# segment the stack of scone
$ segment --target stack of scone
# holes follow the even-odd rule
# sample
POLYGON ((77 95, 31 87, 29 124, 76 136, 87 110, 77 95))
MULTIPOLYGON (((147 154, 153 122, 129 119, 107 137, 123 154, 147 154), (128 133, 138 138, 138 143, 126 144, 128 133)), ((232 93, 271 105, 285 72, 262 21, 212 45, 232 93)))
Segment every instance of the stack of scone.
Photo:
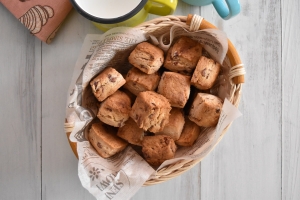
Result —
POLYGON ((214 84, 220 71, 220 64, 209 58, 202 56, 202 48, 200 43, 188 37, 182 36, 175 41, 168 51, 166 57, 161 49, 147 42, 143 42, 137 45, 131 53, 129 57, 129 61, 133 66, 126 75, 125 79, 118 71, 111 67, 107 68, 94 78, 90 83, 93 92, 95 96, 101 104, 97 116, 100 120, 100 122, 92 124, 88 134, 89 140, 100 156, 107 158, 125 149, 127 145, 140 146, 145 160, 154 167, 159 166, 163 161, 174 158, 177 146, 192 146, 199 135, 202 127, 209 127, 216 126, 220 115, 223 101, 219 98, 208 93, 207 92, 214 84))

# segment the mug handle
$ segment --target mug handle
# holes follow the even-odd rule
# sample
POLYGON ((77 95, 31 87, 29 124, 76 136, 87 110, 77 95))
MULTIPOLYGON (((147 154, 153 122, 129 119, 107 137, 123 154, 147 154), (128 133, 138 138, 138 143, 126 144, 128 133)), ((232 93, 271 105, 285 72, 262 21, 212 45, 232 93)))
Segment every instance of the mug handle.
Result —
POLYGON ((240 5, 239 0, 216 0, 212 3, 218 13, 222 18, 226 20, 231 18, 232 17, 236 15, 240 12, 240 5))
POLYGON ((153 14, 162 16, 169 15, 173 14, 173 13, 175 10, 176 9, 178 0, 148 0, 145 6, 145 10, 150 13, 153 14))

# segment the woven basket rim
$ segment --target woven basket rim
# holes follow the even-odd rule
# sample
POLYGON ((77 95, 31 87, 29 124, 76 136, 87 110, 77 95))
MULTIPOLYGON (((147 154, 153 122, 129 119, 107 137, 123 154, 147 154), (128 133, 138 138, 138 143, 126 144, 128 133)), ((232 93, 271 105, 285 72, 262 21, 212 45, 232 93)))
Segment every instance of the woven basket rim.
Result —
MULTIPOLYGON (((180 160, 173 164, 166 166, 161 169, 157 171, 157 173, 145 182, 143 186, 148 186, 153 185, 167 181, 180 175, 185 172, 186 172, 200 162, 203 159, 196 159, 194 160, 180 160)), ((187 21, 189 16, 180 16, 170 15, 156 18, 152 20, 147 21, 135 27, 145 32, 150 34, 163 27, 170 27, 174 25, 178 25, 188 29, 187 21)), ((238 107, 240 99, 242 88, 243 81, 239 83, 234 83, 231 92, 231 96, 230 101, 234 106, 238 107)), ((232 44, 230 40, 228 40, 228 49, 227 56, 228 56, 232 66, 240 65, 241 61, 239 56, 235 48, 232 44)), ((77 145, 69 140, 70 132, 71 134, 74 124, 65 122, 65 131, 67 135, 68 140, 73 152, 78 159, 77 149, 77 145)), ((217 28, 207 21, 203 20, 200 26, 200 29, 211 28, 217 28)), ((229 128, 231 124, 229 124, 224 130, 221 135, 214 147, 210 150, 213 150, 218 143, 219 143, 229 128)))

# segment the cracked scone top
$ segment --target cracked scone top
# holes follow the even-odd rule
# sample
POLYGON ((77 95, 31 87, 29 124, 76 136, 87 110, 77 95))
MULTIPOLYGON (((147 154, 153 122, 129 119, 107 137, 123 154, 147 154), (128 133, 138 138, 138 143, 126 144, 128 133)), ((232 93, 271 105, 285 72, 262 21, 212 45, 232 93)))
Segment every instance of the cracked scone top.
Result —
POLYGON ((106 158, 110 157, 121 151, 127 147, 128 143, 123 140, 116 135, 117 129, 112 127, 108 126, 101 122, 99 122, 91 125, 91 127, 89 131, 88 138, 92 145, 99 154, 101 157, 106 158))
POLYGON ((187 102, 190 94, 190 77, 174 72, 166 72, 168 71, 164 72, 158 86, 157 92, 162 95, 165 96, 173 107, 183 108, 187 102))
POLYGON ((108 67, 92 80, 90 83, 92 90, 95 96, 99 101, 103 101, 104 100, 115 92, 126 83, 126 82, 122 75, 117 71, 114 68, 108 67))
POLYGON ((139 44, 138 44, 135 48, 131 53, 129 57, 129 62, 135 67, 147 74, 152 74, 158 71, 161 66, 163 65, 164 61, 164 52, 159 48, 147 42, 143 42, 139 44))
POLYGON ((131 109, 131 100, 127 94, 118 90, 116 92, 103 101, 101 105, 100 106, 97 116, 101 121, 109 125, 116 127, 122 127, 129 117, 129 113, 131 109))
POLYGON ((168 122, 171 109, 171 106, 167 99, 163 96, 155 92, 151 91, 147 91, 143 92, 140 92, 135 101, 133 105, 130 113, 130 117, 136 122, 139 127, 152 132, 155 133, 161 131, 168 122))
POLYGON ((223 103, 223 101, 218 97, 210 94, 204 93, 198 93, 195 98, 192 104, 191 108, 189 112, 188 118, 199 126, 206 127, 212 127, 217 125, 220 116, 223 103))
POLYGON ((152 90, 150 91, 154 91, 157 87, 160 80, 160 76, 158 72, 153 72, 155 73, 151 74, 150 75, 143 72, 135 67, 132 67, 128 72, 126 76, 126 84, 123 86, 126 88, 135 95, 137 96, 140 92, 152 90))
POLYGON ((165 126, 163 130, 158 133, 156 133, 156 135, 160 134, 161 135, 167 135, 169 136, 175 141, 179 139, 183 129, 185 122, 183 111, 182 109, 178 108, 172 108, 171 113, 170 111, 169 121, 165 126))
POLYGON ((202 55, 198 62, 196 68, 194 72, 191 80, 191 84, 195 86, 197 88, 201 90, 206 90, 212 88, 217 78, 221 68, 221 65, 212 59, 208 58, 202 55))
POLYGON ((173 139, 169 136, 165 135, 157 135, 153 136, 145 136, 143 141, 142 144, 142 150, 144 157, 147 162, 153 166, 158 166, 162 164, 165 160, 168 160, 174 158, 177 147, 176 146, 173 139))
POLYGON ((172 71, 187 75, 191 75, 196 66, 198 61, 202 54, 202 47, 200 43, 188 37, 184 36, 183 36, 176 40, 175 43, 169 49, 166 58, 165 57, 164 67, 172 71))
POLYGON ((144 136, 144 130, 138 127, 136 123, 135 123, 133 119, 129 118, 125 123, 125 125, 119 128, 118 131, 117 136, 118 136, 125 140, 129 143, 134 145, 141 146, 144 136))

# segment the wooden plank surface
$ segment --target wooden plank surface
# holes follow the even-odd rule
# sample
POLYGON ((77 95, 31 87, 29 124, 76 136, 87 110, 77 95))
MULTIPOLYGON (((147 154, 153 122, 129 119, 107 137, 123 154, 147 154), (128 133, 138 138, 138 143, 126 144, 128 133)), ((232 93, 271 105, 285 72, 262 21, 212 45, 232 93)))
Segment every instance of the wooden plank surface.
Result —
POLYGON ((299 36, 300 34, 299 17, 300 3, 296 0, 287 0, 282 2, 282 75, 283 79, 282 92, 283 104, 282 109, 283 122, 282 129, 282 200, 296 199, 300 199, 300 125, 299 121, 300 117, 300 75, 299 67, 300 59, 299 54, 300 40, 299 36))
POLYGON ((81 185, 80 181, 77 174, 77 163, 78 161, 71 150, 65 133, 63 127, 65 116, 65 107, 67 99, 67 93, 73 72, 74 67, 84 39, 87 33, 101 33, 91 23, 72 10, 51 45, 43 44, 42 49, 43 54, 42 61, 42 78, 43 82, 42 87, 42 146, 43 144, 42 153, 42 199, 66 200, 67 199, 80 200, 94 199, 92 195, 87 192, 81 185))
POLYGON ((201 199, 205 200, 220 199, 257 199, 261 200, 266 199, 281 199, 281 133, 282 113, 281 109, 282 97, 281 84, 282 80, 281 75, 281 38, 280 1, 275 0, 269 1, 253 1, 241 0, 242 11, 239 15, 232 19, 227 21, 222 20, 216 13, 212 6, 201 8, 201 14, 208 20, 226 32, 228 36, 236 47, 245 66, 247 72, 246 77, 246 83, 243 88, 242 97, 240 106, 243 116, 234 122, 227 134, 216 149, 201 162, 201 199))
POLYGON ((25 199, 40 199, 41 195, 41 94, 41 67, 40 63, 41 57, 41 42, 35 39, 15 18, 0 4, 0 86, 0 91, 1 95, 0 100, 0 125, 1 129, 0 150, 0 200, 25 199))

